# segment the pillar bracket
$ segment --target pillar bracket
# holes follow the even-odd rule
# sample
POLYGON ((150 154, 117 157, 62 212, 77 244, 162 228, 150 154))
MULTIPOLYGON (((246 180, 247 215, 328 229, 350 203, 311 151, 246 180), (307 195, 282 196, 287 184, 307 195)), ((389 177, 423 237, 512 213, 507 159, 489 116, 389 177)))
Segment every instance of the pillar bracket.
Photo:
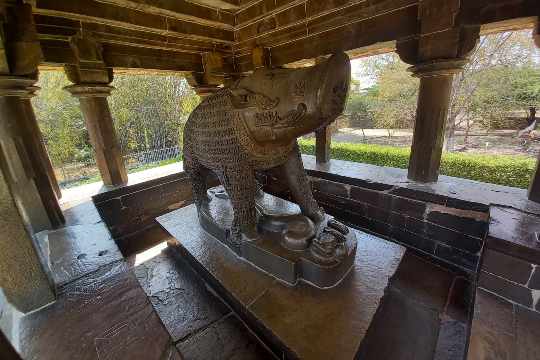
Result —
POLYGON ((13 96, 23 98, 30 98, 34 96, 36 91, 40 89, 39 87, 35 86, 36 80, 31 78, 26 77, 5 75, 6 76, 0 76, 0 96, 13 96))
POLYGON ((429 61, 412 66, 407 69, 416 77, 420 78, 442 76, 448 76, 453 75, 462 71, 464 66, 468 63, 468 59, 442 59, 436 60, 429 61))
POLYGON ((111 91, 115 89, 112 85, 96 84, 79 84, 77 85, 70 85, 63 88, 71 93, 75 97, 79 98, 100 97, 106 97, 110 95, 111 91))

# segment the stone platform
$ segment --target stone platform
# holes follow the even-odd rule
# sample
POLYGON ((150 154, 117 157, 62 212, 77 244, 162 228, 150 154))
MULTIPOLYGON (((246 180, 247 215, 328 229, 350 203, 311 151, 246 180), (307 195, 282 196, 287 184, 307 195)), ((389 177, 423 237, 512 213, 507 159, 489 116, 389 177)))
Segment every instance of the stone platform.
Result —
POLYGON ((394 274, 405 252, 404 247, 357 231, 358 247, 354 264, 350 273, 338 286, 326 290, 318 289, 304 283, 291 287, 278 281, 241 259, 226 246, 200 228, 196 207, 192 205, 161 216, 156 220, 176 239, 168 244, 181 256, 188 261, 251 328, 257 333, 279 358, 326 359, 352 359, 356 356, 378 308, 390 279, 394 274))

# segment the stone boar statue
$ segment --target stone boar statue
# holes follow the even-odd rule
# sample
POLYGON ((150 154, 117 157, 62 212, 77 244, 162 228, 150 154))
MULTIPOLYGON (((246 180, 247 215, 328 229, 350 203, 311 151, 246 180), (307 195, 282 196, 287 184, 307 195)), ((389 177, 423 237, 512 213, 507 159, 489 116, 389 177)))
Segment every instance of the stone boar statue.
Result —
POLYGON ((298 204, 303 214, 316 223, 323 220, 324 212, 318 206, 312 195, 310 184, 304 169, 296 139, 328 125, 336 119, 344 109, 350 84, 350 62, 346 53, 338 53, 312 67, 292 69, 258 69, 251 76, 242 78, 233 84, 204 99, 189 117, 184 130, 184 166, 193 183, 194 200, 199 209, 208 202, 206 180, 207 172, 212 171, 216 174, 229 196, 234 214, 234 218, 231 233, 237 240, 242 233, 248 238, 255 238, 257 218, 255 199, 257 191, 256 172, 273 169, 277 170, 288 185, 294 201, 298 204))

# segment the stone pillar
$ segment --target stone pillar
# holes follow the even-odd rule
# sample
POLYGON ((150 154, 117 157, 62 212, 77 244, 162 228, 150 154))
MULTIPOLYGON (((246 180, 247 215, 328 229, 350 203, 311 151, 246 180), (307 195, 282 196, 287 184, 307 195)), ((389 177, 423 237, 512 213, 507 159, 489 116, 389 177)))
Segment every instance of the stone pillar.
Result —
POLYGON ((316 163, 321 164, 329 162, 330 158, 331 134, 330 126, 327 126, 320 129, 315 132, 316 137, 315 140, 315 148, 316 163))
MULTIPOLYGON (((47 219, 43 208, 39 206, 40 202, 35 185, 27 176, 27 172, 31 171, 31 167, 26 167, 18 161, 17 148, 22 149, 22 145, 17 146, 15 142, 2 139, 3 149, 0 159, 0 228, 2 232, 1 238, 0 265, 0 286, 11 304, 21 311, 26 312, 40 307, 54 300, 53 287, 50 279, 45 271, 32 238, 33 227, 37 225, 36 216, 47 226, 47 219), (34 203, 35 207, 27 206, 34 203)), ((6 129, 0 126, 0 131, 6 129)))
POLYGON ((420 86, 413 139, 408 174, 409 179, 421 182, 437 182, 441 157, 448 111, 452 88, 452 82, 454 74, 460 71, 467 62, 467 57, 476 46, 479 38, 480 26, 465 23, 463 14, 464 2, 460 0, 421 0, 419 4, 418 14, 419 32, 417 36, 397 40, 396 49, 402 61, 414 66, 410 69, 414 76, 420 77, 420 86))
POLYGON ((37 232, 64 224, 64 218, 58 202, 57 195, 53 184, 57 185, 56 179, 52 177, 49 167, 51 164, 42 141, 42 136, 30 102, 30 98, 38 88, 33 86, 36 80, 24 77, 8 76, 0 76, 0 122, 5 130, 0 137, 6 141, 3 145, 6 157, 5 161, 11 169, 21 166, 26 170, 22 172, 13 171, 11 180, 12 190, 15 194, 20 211, 27 215, 27 219, 32 228, 32 232, 37 232))
POLYGON ((91 37, 78 34, 70 39, 70 45, 77 60, 76 64, 65 65, 64 69, 68 78, 74 85, 66 86, 66 90, 79 99, 81 109, 93 148, 97 165, 104 184, 110 186, 119 186, 127 183, 128 178, 119 144, 117 138, 113 120, 107 99, 113 88, 109 85, 113 79, 112 69, 108 68, 104 62, 101 45, 91 37))
MULTIPOLYGON (((540 159, 540 152, 538 155, 535 171, 531 179, 529 186, 528 193, 528 199, 536 202, 540 202, 540 165, 539 167, 540 159)), ((536 45, 536 46, 540 48, 540 20, 533 31, 533 39, 536 45)))
POLYGON ((65 87, 71 94, 79 99, 81 109, 94 151, 96 161, 104 184, 114 186, 126 184, 128 179, 126 169, 124 165, 122 154, 117 138, 113 121, 107 99, 113 87, 108 85, 98 84, 82 84, 65 87))
POLYGON ((435 61, 415 66, 410 69, 416 77, 420 77, 420 85, 415 125, 408 172, 408 178, 415 181, 424 182, 436 182, 438 177, 448 111, 452 87, 453 75, 461 70, 466 61, 462 60, 445 61, 435 61))
MULTIPOLYGON (((330 124, 327 126, 321 128, 315 132, 315 155, 317 164, 322 164, 326 163, 330 161, 331 134, 330 124)), ((315 59, 314 63, 317 64, 325 60, 324 55, 315 59)))

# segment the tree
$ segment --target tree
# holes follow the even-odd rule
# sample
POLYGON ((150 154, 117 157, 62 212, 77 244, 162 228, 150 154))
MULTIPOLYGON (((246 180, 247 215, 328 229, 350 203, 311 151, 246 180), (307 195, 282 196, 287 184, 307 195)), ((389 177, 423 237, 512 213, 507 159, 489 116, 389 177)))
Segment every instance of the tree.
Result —
POLYGON ((38 84, 41 88, 37 96, 32 99, 35 112, 49 155, 54 165, 59 166, 74 161, 78 158, 84 157, 84 154, 88 154, 88 135, 84 125, 84 121, 80 111, 78 101, 66 91, 62 89, 70 84, 63 72, 57 71, 42 71, 38 84))
POLYGON ((182 137, 182 130, 189 114, 199 102, 199 98, 189 86, 187 82, 182 76, 174 75, 134 74, 120 74, 115 77, 112 85, 116 88, 110 98, 111 111, 120 140, 124 152, 135 152, 174 146, 178 145, 182 137))
POLYGON ((409 128, 413 126, 415 117, 417 97, 418 95, 418 79, 412 77, 407 70, 408 65, 402 62, 396 54, 387 54, 371 57, 366 59, 362 62, 361 67, 364 76, 373 79, 376 83, 367 92, 364 96, 364 102, 374 120, 376 127, 389 129, 400 128, 409 128))
POLYGON ((453 141, 455 129, 464 125, 467 140, 471 125, 474 121, 488 129, 503 119, 508 111, 523 108, 528 108, 529 104, 538 103, 538 81, 534 80, 539 66, 539 53, 532 41, 529 31, 516 31, 482 36, 477 47, 470 55, 469 61, 465 66, 462 72, 455 76, 454 80, 445 136, 445 148, 451 151, 453 147, 453 141))

